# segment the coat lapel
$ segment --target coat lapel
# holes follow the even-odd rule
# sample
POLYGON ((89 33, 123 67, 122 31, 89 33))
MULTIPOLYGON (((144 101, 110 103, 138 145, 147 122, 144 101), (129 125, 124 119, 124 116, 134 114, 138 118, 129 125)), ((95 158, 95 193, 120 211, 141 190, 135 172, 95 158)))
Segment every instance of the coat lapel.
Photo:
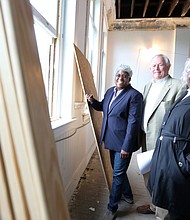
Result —
POLYGON ((146 102, 147 96, 152 84, 151 82, 146 85, 148 86, 146 86, 144 91, 143 94, 144 101, 146 102))
MULTIPOLYGON (((122 99, 126 96, 127 92, 131 87, 131 86, 126 87, 128 88, 123 89, 123 90, 116 98, 112 103, 109 109, 109 104, 108 106, 109 110, 108 111, 109 114, 115 106, 119 104, 118 103, 122 101, 122 99)), ((112 96, 111 97, 112 99, 112 96)), ((110 100, 111 102, 111 99, 110 100)))
POLYGON ((152 114, 164 98, 165 94, 166 95, 170 88, 171 84, 171 80, 170 79, 168 83, 167 81, 161 92, 159 96, 158 97, 157 101, 156 101, 153 109, 152 110, 152 114))
MULTIPOLYGON (((110 92, 109 96, 106 102, 107 106, 106 104, 106 111, 108 114, 110 110, 109 107, 110 103, 114 93, 114 89, 112 89, 112 92, 110 92)), ((113 104, 113 103, 112 102, 112 104, 113 104)))
MULTIPOLYGON (((187 92, 186 90, 185 94, 184 92, 182 96, 181 94, 181 97, 178 98, 178 101, 177 99, 175 105, 178 105, 179 103, 179 102, 183 102, 183 104, 190 104, 190 96, 186 97, 183 101, 182 99, 186 96, 187 92)), ((182 103, 180 103, 180 104, 181 104, 182 103)))
MULTIPOLYGON (((152 114, 158 106, 163 99, 164 97, 167 93, 171 86, 171 79, 170 75, 168 80, 167 80, 165 85, 158 97, 158 98, 155 103, 154 107, 152 108, 152 112, 150 113, 150 117, 152 114)), ((146 101, 146 97, 147 99, 148 92, 150 89, 152 83, 149 83, 145 92, 144 98, 145 96, 145 103, 146 101)))
POLYGON ((166 113, 164 117, 165 118, 164 121, 166 122, 168 120, 169 116, 174 108, 179 105, 180 102, 180 105, 183 104, 185 105, 190 104, 190 97, 188 97, 183 100, 182 99, 186 96, 187 92, 188 91, 185 92, 175 101, 171 107, 166 113))

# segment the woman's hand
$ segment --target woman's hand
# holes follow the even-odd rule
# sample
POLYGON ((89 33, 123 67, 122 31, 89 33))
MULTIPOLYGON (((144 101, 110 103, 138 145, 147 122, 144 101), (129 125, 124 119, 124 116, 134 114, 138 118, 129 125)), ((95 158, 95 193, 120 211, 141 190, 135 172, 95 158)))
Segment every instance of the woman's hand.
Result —
POLYGON ((86 97, 89 102, 93 102, 94 99, 92 94, 86 94, 86 97))

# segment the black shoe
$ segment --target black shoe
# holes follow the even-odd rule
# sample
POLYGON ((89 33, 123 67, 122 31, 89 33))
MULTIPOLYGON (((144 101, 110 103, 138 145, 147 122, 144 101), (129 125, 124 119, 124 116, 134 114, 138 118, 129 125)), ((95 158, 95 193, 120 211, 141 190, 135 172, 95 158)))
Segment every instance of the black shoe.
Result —
POLYGON ((116 212, 113 212, 109 210, 107 210, 104 215, 102 220, 114 220, 115 218, 115 216, 116 212))
POLYGON ((155 212, 151 210, 150 205, 148 204, 140 206, 137 207, 137 212, 143 214, 155 214, 155 212))
POLYGON ((132 197, 126 197, 123 195, 122 194, 121 200, 122 200, 130 204, 134 204, 134 201, 132 197))

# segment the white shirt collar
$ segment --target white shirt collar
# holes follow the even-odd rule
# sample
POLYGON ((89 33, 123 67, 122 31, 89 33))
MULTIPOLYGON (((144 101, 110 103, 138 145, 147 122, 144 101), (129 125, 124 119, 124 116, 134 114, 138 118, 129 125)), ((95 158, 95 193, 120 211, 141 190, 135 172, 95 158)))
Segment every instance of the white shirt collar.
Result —
POLYGON ((160 79, 159 79, 155 81, 152 79, 152 83, 157 84, 159 84, 165 82, 169 77, 169 75, 165 76, 164 78, 160 79))

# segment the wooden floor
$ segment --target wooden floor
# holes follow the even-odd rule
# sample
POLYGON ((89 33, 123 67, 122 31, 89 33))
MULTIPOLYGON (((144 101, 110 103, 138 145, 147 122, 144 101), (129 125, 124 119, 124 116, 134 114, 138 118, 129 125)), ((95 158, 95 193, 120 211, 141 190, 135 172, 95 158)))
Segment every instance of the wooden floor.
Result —
MULTIPOLYGON (((107 209, 107 205, 109 194, 108 190, 103 174, 98 154, 96 149, 79 183, 77 188, 74 193, 69 203, 69 209, 71 220, 101 220, 104 214, 107 209)), ((133 191, 134 199, 134 204, 130 205, 125 202, 121 202, 116 216, 116 220, 125 220, 123 219, 132 220, 152 220, 156 217, 152 214, 144 215, 146 214, 139 214, 136 210, 137 206, 145 204, 149 202, 149 197, 146 189, 144 183, 143 177, 139 172, 136 160, 136 155, 141 151, 134 153, 128 170, 128 174, 131 185, 133 191)))

